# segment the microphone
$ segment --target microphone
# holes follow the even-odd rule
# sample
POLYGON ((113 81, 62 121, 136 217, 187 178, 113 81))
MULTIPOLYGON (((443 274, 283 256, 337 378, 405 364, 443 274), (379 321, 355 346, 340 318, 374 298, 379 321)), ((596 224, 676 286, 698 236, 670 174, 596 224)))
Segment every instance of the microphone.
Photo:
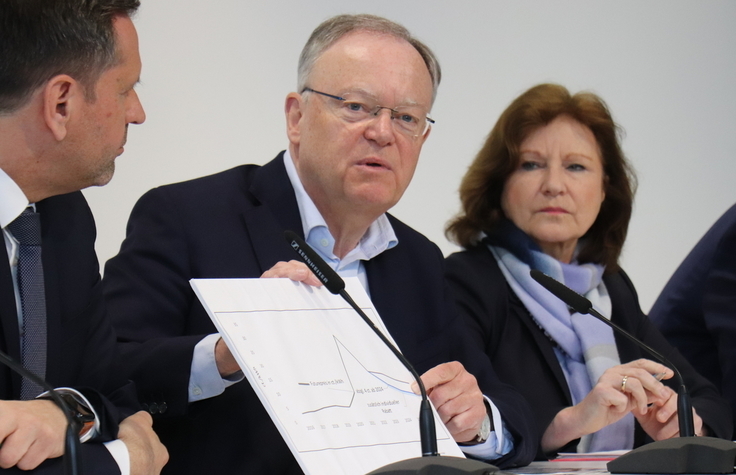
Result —
POLYGON ((4 352, 0 351, 0 362, 23 377, 32 381, 48 392, 52 399, 60 408, 64 414, 67 420, 67 427, 65 439, 64 468, 65 475, 78 475, 82 473, 78 451, 79 453, 80 442, 77 434, 79 429, 76 423, 71 416, 71 409, 68 405, 50 385, 44 380, 24 367, 4 352))
POLYGON ((674 371, 679 384, 677 411, 680 434, 680 438, 653 442, 631 451, 608 463, 608 470, 612 473, 690 473, 694 474, 715 473, 733 473, 736 456, 736 446, 733 442, 711 437, 695 437, 691 402, 681 373, 669 359, 603 316, 594 308, 589 300, 561 283, 538 270, 532 269, 529 274, 537 282, 576 312, 583 314, 590 314, 633 342, 674 371))
MULTIPOLYGON (((332 294, 340 295, 344 298, 350 299, 348 303, 355 308, 355 305, 345 290, 345 284, 342 278, 328 265, 324 261, 309 245, 295 233, 288 229, 284 234, 285 238, 292 248, 300 257, 310 269, 312 272, 332 294)), ((362 311, 357 307, 357 311, 362 315, 362 311)), ((373 326, 372 322, 368 318, 369 325, 373 326)))
POLYGON ((345 289, 345 284, 342 278, 299 236, 291 230, 286 230, 284 236, 291 247, 300 257, 314 274, 332 294, 339 295, 358 313, 363 320, 409 371, 419 386, 422 400, 420 406, 419 422, 422 457, 396 462, 372 471, 368 475, 388 474, 405 475, 412 473, 425 473, 472 474, 483 475, 498 471, 497 467, 477 461, 455 457, 440 457, 437 447, 436 430, 434 416, 427 395, 425 387, 418 373, 407 359, 375 325, 372 321, 353 300, 345 289))

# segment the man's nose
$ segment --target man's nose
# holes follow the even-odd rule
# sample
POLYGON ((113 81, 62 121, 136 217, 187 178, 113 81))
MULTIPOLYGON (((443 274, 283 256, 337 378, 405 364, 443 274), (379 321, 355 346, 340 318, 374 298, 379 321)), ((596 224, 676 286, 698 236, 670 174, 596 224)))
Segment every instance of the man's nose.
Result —
POLYGON ((396 132, 394 129, 393 110, 387 107, 379 107, 370 119, 370 122, 367 127, 365 133, 366 138, 374 141, 383 146, 390 144, 395 140, 396 132))

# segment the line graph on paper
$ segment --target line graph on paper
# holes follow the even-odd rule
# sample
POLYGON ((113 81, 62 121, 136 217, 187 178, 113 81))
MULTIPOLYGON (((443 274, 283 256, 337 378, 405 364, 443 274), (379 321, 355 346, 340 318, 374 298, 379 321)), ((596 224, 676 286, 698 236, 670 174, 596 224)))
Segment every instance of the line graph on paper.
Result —
MULTIPOLYGON (((301 400, 310 406, 301 414, 308 414, 338 408, 349 408, 356 404, 362 404, 364 399, 375 399, 370 396, 376 395, 379 400, 390 388, 405 394, 411 394, 409 387, 410 382, 396 379, 388 375, 379 372, 368 370, 338 338, 333 335, 335 346, 346 377, 325 381, 298 382, 298 386, 305 386, 301 400), (313 404, 315 408, 308 408, 313 404)), ((388 401, 367 402, 368 406, 392 405, 388 401)), ((392 412, 384 409, 384 413, 392 412)))
POLYGON ((411 375, 393 355, 376 355, 376 343, 367 344, 366 338, 378 338, 373 335, 355 331, 355 324, 366 326, 350 308, 334 308, 326 310, 295 309, 279 312, 221 312, 216 315, 232 338, 237 338, 245 358, 244 365, 268 400, 275 415, 287 430, 298 451, 304 452, 385 444, 413 443, 419 440, 417 416, 420 399, 410 389, 411 375), (287 357, 281 352, 284 346, 292 348, 304 346, 295 359, 287 357))
MULTIPOLYGON (((342 473, 348 475, 360 475, 390 463, 419 456, 421 452, 418 418, 421 399, 410 390, 411 374, 356 313, 339 297, 331 294, 324 287, 316 288, 285 279, 193 279, 191 285, 248 380, 237 384, 250 384, 305 474, 342 473)), ((346 289, 377 327, 391 338, 357 277, 345 278, 346 289)), ((442 455, 463 457, 462 453, 435 412, 438 448, 442 455)))

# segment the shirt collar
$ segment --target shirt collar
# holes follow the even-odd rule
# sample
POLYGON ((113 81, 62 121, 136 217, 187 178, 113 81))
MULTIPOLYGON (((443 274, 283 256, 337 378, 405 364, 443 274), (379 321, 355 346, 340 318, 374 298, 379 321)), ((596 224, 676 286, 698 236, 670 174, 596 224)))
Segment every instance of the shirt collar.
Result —
POLYGON ((4 228, 19 216, 29 205, 28 199, 18 185, 0 168, 0 228, 4 228))
POLYGON ((370 260, 388 249, 392 248, 398 244, 398 240, 392 227, 385 213, 372 223, 356 247, 352 250, 341 260, 336 257, 333 252, 334 246, 334 239, 331 234, 324 219, 319 212, 316 206, 305 190, 300 180, 290 152, 287 150, 284 154, 284 164, 295 194, 302 222, 303 231, 307 243, 330 261, 338 270, 359 260, 370 260))

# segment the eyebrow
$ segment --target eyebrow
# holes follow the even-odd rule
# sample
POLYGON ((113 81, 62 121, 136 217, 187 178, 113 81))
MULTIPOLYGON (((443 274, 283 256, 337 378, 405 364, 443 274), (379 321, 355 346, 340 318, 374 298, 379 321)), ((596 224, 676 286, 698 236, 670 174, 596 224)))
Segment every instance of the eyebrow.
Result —
MULTIPOLYGON (((567 158, 571 156, 581 157, 590 160, 594 160, 595 157, 587 156, 589 155, 579 152, 572 152, 567 154, 562 158, 567 158)), ((526 154, 531 154, 542 158, 546 158, 546 156, 536 151, 530 150, 519 150, 519 156, 526 154)))
MULTIPOLYGON (((370 98, 377 103, 381 103, 381 101, 373 94, 364 89, 358 87, 358 88, 349 89, 341 93, 340 96, 343 97, 348 94, 360 94, 366 96, 370 98)), ((415 100, 408 100, 408 101, 400 103, 392 107, 395 108, 400 107, 413 106, 427 108, 415 100)))

